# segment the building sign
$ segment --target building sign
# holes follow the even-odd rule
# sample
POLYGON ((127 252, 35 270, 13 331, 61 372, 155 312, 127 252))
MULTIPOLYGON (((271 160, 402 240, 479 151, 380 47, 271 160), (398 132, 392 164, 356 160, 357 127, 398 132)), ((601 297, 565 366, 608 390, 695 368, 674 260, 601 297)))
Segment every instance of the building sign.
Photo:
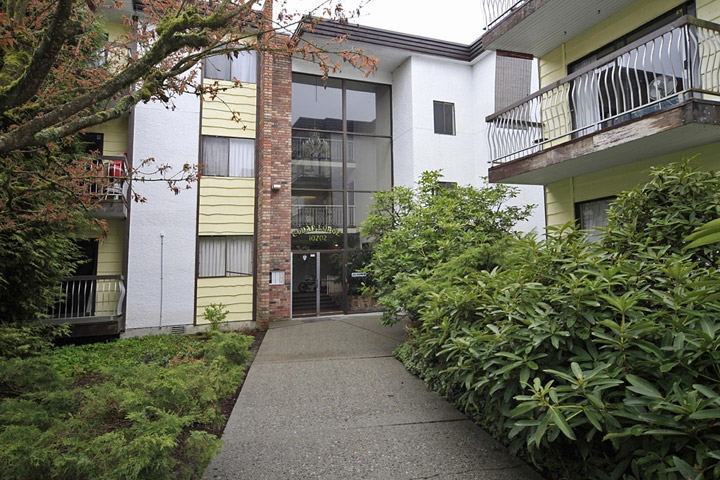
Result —
POLYGON ((308 236, 307 240, 311 242, 324 242, 331 239, 327 238, 331 235, 337 236, 341 236, 341 231, 335 227, 324 225, 309 225, 292 230, 292 237, 296 238, 302 235, 306 235, 308 236))

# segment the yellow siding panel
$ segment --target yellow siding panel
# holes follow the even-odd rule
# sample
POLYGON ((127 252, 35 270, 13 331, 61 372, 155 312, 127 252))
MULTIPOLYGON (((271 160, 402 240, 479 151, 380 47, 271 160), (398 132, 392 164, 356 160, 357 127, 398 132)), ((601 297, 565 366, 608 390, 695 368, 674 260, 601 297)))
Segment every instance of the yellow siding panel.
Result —
POLYGON ((204 319, 204 309, 211 304, 222 304, 229 312, 226 321, 242 321, 253 320, 252 314, 253 294, 253 277, 220 277, 218 278, 199 278, 197 284, 197 305, 196 316, 198 324, 205 324, 209 323, 204 319))
POLYGON ((695 163, 705 169, 720 170, 720 142, 681 152, 676 152, 618 167, 553 183, 546 186, 547 218, 547 226, 559 225, 574 219, 574 203, 613 196, 641 185, 649 179, 649 168, 679 161, 686 157, 695 157, 695 163))
POLYGON ((128 137, 128 123, 127 118, 119 118, 94 127, 90 131, 104 134, 103 155, 122 155, 128 151, 127 143, 128 137))
POLYGON ((255 179, 224 177, 203 177, 200 182, 199 231, 199 235, 250 235, 254 234, 255 214, 254 208, 255 196, 255 179))
POLYGON ((720 21, 720 3, 716 0, 696 0, 696 9, 698 18, 709 21, 717 23, 720 21))
MULTIPOLYGON (((218 94, 218 98, 214 99, 204 98, 202 105, 202 135, 208 135, 239 138, 256 138, 256 120, 257 88, 256 84, 244 84, 240 87, 233 87, 233 82, 217 81, 222 87, 230 87, 225 91, 218 94), (234 121, 232 117, 237 112, 240 116, 240 121, 234 121)), ((207 80, 205 84, 211 84, 207 80)))
POLYGON ((571 179, 567 179, 547 185, 545 188, 546 204, 546 218, 548 226, 562 225, 574 219, 574 207, 572 201, 572 183, 571 179))
POLYGON ((107 220, 108 232, 106 238, 99 243, 98 248, 98 252, 97 275, 118 275, 122 273, 123 253, 125 226, 125 220, 107 220))

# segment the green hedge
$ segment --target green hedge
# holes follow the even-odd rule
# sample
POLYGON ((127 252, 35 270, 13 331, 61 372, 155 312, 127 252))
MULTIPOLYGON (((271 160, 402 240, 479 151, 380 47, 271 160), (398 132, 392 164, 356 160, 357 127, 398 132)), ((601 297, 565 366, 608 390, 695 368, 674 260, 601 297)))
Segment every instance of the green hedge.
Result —
MULTIPOLYGON (((608 228, 600 244, 588 243, 586 235, 570 225, 549 231, 546 239, 507 237, 498 267, 453 276, 454 269, 439 267, 427 278, 413 280, 421 296, 420 319, 409 342, 397 351, 398 357, 517 452, 525 455, 551 478, 646 479, 720 479, 720 281, 717 246, 710 245, 686 249, 683 240, 698 226, 720 217, 720 178, 713 172, 702 172, 685 161, 653 170, 651 180, 646 185, 620 195, 611 208, 608 228)), ((473 261, 476 252, 471 249, 451 260, 459 266, 473 261)))

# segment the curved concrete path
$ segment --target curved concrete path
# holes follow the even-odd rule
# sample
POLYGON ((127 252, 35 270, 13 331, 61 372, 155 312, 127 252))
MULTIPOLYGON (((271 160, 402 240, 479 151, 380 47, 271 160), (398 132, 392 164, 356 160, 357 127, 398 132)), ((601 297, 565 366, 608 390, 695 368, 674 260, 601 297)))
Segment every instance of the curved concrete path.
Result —
POLYGON ((539 476, 521 461, 510 456, 503 447, 405 369, 403 365, 392 357, 392 351, 404 336, 402 327, 381 327, 377 314, 366 314, 272 323, 252 365, 223 435, 224 446, 205 472, 203 480, 270 479, 437 479, 540 480, 539 476))

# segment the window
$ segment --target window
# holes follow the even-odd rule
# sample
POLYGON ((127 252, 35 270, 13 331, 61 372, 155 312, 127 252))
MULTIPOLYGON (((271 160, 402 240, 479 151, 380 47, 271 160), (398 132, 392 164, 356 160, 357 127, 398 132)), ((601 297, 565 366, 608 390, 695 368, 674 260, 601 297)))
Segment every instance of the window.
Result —
POLYGON ((255 174, 255 147, 254 140, 224 137, 202 136, 202 174, 209 176, 254 178, 255 174))
POLYGON ((241 51, 235 57, 235 54, 226 55, 226 54, 217 55, 210 57, 205 60, 203 72, 205 78, 219 80, 224 80, 228 81, 237 80, 244 83, 257 83, 257 57, 255 51, 241 51))
POLYGON ((576 206, 576 217, 579 223, 580 229, 589 231, 588 238, 589 241, 598 241, 604 233, 600 230, 607 227, 607 214, 611 203, 615 197, 608 197, 600 199, 577 203, 576 206))
POLYGON ((440 101, 434 101, 434 130, 436 134, 455 135, 454 104, 440 101))
POLYGON ((533 61, 533 56, 513 52, 497 51, 496 58, 495 81, 495 111, 499 111, 512 104, 523 99, 529 95, 531 90, 531 81, 533 61))
POLYGON ((251 276, 253 265, 253 236, 206 236, 199 238, 199 260, 198 277, 218 277, 241 276, 251 276))

